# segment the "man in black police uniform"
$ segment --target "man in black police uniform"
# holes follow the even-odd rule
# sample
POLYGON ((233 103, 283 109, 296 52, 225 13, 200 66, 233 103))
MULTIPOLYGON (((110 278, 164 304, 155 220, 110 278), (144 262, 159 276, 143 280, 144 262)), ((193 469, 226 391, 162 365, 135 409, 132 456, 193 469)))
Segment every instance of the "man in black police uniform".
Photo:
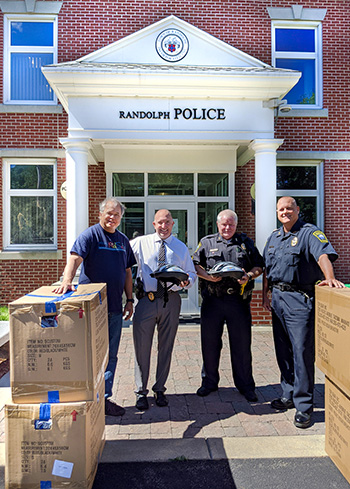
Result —
POLYGON ((315 341, 314 324, 314 285, 340 288, 345 286, 335 278, 332 263, 338 256, 323 232, 313 225, 303 222, 299 217, 299 208, 293 197, 282 197, 277 204, 277 215, 282 227, 274 231, 268 239, 263 253, 266 267, 264 275, 263 296, 263 307, 271 311, 276 355, 281 374, 282 397, 272 401, 271 406, 275 409, 282 410, 296 408, 294 423, 298 428, 310 427, 313 405, 315 341), (271 303, 268 296, 269 289, 273 289, 271 303))
POLYGON ((201 308, 201 338, 203 362, 202 379, 202 385, 197 391, 198 396, 206 396, 218 389, 219 379, 219 363, 222 346, 222 336, 225 320, 228 329, 233 377, 236 387, 246 398, 250 402, 256 402, 255 384, 252 373, 251 336, 251 320, 250 301, 255 278, 263 272, 263 260, 252 240, 243 233, 236 233, 238 219, 234 211, 228 209, 218 213, 217 222, 218 233, 202 238, 193 256, 193 260, 197 274, 200 278, 201 293, 203 300, 201 308), (216 277, 207 273, 215 264, 223 261, 229 261, 244 269, 245 273, 239 281, 229 277, 216 277))

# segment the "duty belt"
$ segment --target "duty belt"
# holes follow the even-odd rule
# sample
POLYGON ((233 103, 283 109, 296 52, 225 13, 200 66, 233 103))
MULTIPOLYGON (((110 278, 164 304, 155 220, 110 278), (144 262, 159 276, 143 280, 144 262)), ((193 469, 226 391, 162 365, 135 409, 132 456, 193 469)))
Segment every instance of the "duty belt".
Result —
POLYGON ((288 283, 279 282, 275 282, 271 284, 273 288, 276 288, 283 292, 285 291, 292 292, 297 292, 302 294, 308 298, 312 295, 312 293, 314 290, 314 286, 310 285, 301 286, 297 287, 298 286, 288 283))

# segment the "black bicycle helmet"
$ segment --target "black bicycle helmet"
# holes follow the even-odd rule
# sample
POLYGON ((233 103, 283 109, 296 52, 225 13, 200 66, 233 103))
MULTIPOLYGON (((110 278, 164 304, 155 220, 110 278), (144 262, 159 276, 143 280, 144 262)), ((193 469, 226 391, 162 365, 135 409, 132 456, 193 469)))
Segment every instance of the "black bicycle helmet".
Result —
POLYGON ((162 281, 172 283, 178 285, 183 281, 187 281, 189 277, 188 274, 183 271, 180 266, 170 264, 166 264, 161 266, 149 275, 152 277, 162 281))
POLYGON ((233 278, 237 280, 241 278, 244 274, 245 273, 243 269, 237 266, 233 263, 228 261, 222 261, 224 262, 219 262, 214 265, 210 271, 208 271, 208 274, 211 275, 223 277, 229 277, 233 278))

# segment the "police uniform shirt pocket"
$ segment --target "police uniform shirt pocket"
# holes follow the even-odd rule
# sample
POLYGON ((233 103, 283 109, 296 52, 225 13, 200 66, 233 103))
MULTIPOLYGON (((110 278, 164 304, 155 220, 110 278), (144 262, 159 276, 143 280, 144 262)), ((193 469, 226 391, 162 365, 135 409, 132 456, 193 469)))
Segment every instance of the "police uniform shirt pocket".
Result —
POLYGON ((207 261, 209 268, 211 268, 217 263, 221 261, 223 261, 222 254, 218 248, 213 248, 209 250, 208 254, 207 261))
POLYGON ((269 247, 266 253, 266 267, 269 268, 274 265, 276 258, 275 253, 276 255, 276 249, 273 247, 269 247))
POLYGON ((296 266, 299 264, 300 260, 300 251, 298 250, 286 250, 285 258, 288 265, 289 266, 296 266))

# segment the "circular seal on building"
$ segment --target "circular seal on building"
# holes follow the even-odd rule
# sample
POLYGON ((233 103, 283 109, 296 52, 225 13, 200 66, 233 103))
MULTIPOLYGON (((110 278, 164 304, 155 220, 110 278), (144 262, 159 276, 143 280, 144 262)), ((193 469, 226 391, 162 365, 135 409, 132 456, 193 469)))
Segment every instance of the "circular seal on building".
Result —
POLYGON ((163 59, 170 62, 176 62, 182 60, 186 55, 188 51, 189 47, 189 43, 187 38, 184 33, 176 29, 168 29, 161 32, 158 36, 156 40, 156 50, 159 56, 163 59))

